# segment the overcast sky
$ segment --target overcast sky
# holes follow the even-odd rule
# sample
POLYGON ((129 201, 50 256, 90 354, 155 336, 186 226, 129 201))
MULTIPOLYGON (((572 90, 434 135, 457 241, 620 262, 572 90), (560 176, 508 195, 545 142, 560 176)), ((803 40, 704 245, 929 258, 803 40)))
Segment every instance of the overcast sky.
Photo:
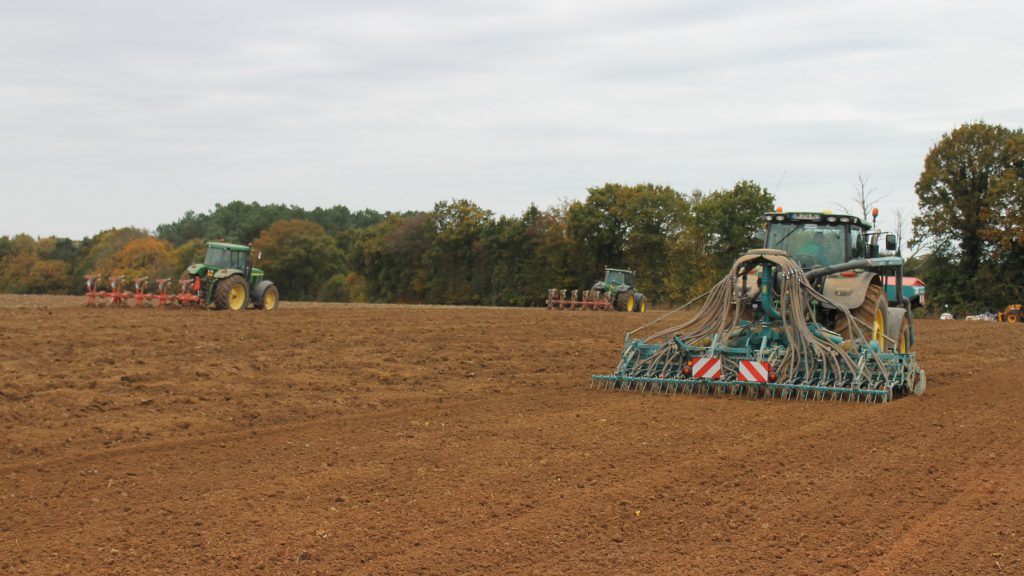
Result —
POLYGON ((913 188, 929 148, 956 125, 980 119, 1014 128, 1024 126, 1024 2, 942 1, 533 1, 388 1, 41 1, 0 3, 0 234, 58 235, 79 238, 121 225, 154 228, 192 210, 202 212, 234 200, 386 210, 429 210, 438 199, 467 198, 500 214, 519 214, 532 203, 545 208, 563 199, 584 199, 588 188, 608 182, 666 184, 682 192, 730 187, 740 179, 753 179, 771 190, 786 208, 823 209, 849 202, 859 173, 869 175, 886 211, 915 206, 913 188))

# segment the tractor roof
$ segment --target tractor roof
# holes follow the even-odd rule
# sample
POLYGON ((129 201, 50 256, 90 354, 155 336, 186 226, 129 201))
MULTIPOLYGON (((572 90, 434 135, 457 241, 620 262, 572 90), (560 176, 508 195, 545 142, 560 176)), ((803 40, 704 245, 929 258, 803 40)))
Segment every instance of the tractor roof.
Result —
POLYGON ((769 212, 764 215, 766 221, 773 222, 806 222, 826 224, 850 223, 865 229, 870 228, 859 217, 846 214, 838 214, 826 211, 824 212, 769 212))
POLYGON ((248 246, 221 242, 207 242, 206 246, 210 248, 216 248, 229 250, 236 251, 243 251, 248 252, 252 249, 248 246))
POLYGON ((608 267, 605 268, 606 271, 620 272, 631 273, 635 272, 633 270, 623 269, 619 269, 608 267))

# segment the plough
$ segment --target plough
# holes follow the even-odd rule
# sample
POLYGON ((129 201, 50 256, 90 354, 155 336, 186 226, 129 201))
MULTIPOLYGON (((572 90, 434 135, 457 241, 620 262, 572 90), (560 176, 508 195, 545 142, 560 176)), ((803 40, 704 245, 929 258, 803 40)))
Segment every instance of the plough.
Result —
POLYGON ((184 278, 179 281, 177 292, 170 292, 171 278, 156 279, 156 292, 147 292, 151 278, 145 276, 132 278, 133 289, 125 289, 126 281, 124 275, 109 275, 107 283, 103 282, 104 274, 85 275, 86 293, 86 306, 110 305, 115 306, 150 306, 195 305, 203 304, 203 300, 199 294, 199 279, 184 278))
POLYGON ((578 309, 585 310, 610 310, 614 309, 614 303, 608 296, 607 292, 596 290, 571 290, 553 288, 548 290, 548 297, 545 302, 547 308, 561 310, 565 309, 574 310, 578 309))

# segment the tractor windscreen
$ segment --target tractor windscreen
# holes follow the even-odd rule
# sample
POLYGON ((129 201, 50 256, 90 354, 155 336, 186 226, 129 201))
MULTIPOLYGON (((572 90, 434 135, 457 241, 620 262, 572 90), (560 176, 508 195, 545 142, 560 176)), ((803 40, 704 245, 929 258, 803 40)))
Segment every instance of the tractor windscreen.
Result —
POLYGON ((787 223, 780 222, 771 224, 766 243, 766 248, 785 250, 805 268, 820 266, 828 266, 845 261, 845 227, 824 225, 813 223, 787 223))
POLYGON ((220 268, 225 268, 231 266, 231 259, 229 251, 222 248, 208 247, 204 260, 204 264, 211 267, 220 268))
POLYGON ((625 279, 623 271, 616 271, 610 270, 606 272, 605 284, 609 284, 620 285, 625 284, 625 279))

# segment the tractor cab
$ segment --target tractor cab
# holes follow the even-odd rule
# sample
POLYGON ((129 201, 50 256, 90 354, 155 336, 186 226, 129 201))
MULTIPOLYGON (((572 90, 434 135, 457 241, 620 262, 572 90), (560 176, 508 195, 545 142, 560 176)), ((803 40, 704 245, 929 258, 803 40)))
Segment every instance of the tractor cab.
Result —
POLYGON ((203 263, 207 267, 215 269, 232 268, 243 270, 248 266, 250 251, 249 247, 245 246, 217 243, 208 243, 206 252, 203 263))
POLYGON ((605 272, 604 285, 612 289, 619 286, 634 286, 634 272, 630 270, 615 269, 606 267, 605 272))
POLYGON ((831 266, 852 260, 870 257, 867 239, 869 227, 855 216, 820 213, 770 213, 765 216, 767 223, 767 231, 764 248, 783 250, 788 253, 806 270, 817 267, 831 266))

